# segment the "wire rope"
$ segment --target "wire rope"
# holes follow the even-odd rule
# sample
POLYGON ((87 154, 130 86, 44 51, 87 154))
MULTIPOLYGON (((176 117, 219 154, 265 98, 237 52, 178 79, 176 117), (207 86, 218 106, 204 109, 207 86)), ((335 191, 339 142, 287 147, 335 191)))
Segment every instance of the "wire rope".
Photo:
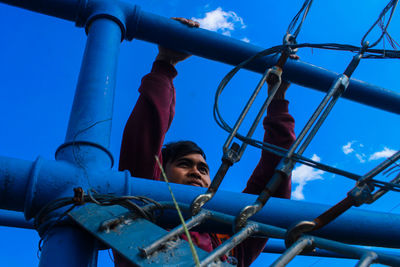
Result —
MULTIPOLYGON (((368 47, 373 47, 377 45, 382 39, 385 35, 388 35, 387 30, 388 27, 391 21, 398 2, 398 0, 391 0, 381 12, 378 18, 375 22, 369 29, 362 38, 361 41, 361 45, 363 45, 367 37, 371 32, 377 25, 381 28, 382 32, 378 39, 368 47), (385 15, 385 14, 389 12, 390 9, 390 13, 389 18, 386 24, 384 26, 383 19, 385 15)), ((391 39, 390 35, 389 36, 391 39)))

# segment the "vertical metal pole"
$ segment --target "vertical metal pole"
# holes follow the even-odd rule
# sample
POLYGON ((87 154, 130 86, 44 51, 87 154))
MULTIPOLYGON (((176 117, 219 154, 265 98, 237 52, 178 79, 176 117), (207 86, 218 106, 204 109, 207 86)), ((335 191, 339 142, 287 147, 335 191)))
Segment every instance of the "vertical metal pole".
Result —
POLYGON ((109 19, 101 18, 91 23, 89 27, 89 32, 73 104, 70 116, 68 128, 64 144, 59 147, 56 153, 56 160, 66 160, 74 163, 82 167, 104 167, 109 168, 112 164, 112 156, 108 150, 110 139, 116 73, 119 50, 119 46, 121 41, 121 30, 117 23, 109 19))
POLYGON ((87 233, 80 229, 71 227, 64 226, 62 227, 56 227, 51 229, 47 234, 44 240, 44 246, 43 244, 40 260, 39 267, 48 267, 52 266, 65 267, 93 267, 97 266, 97 250, 95 246, 96 242, 94 242, 92 237, 87 233))
MULTIPOLYGON (((109 19, 100 18, 93 21, 89 26, 89 31, 73 105, 71 112, 65 143, 59 147, 56 153, 56 159, 69 161, 83 168, 110 168, 112 164, 112 157, 107 149, 109 145, 113 107, 117 62, 121 37, 121 30, 117 23, 109 19)), ((44 233, 44 243, 39 267, 53 266, 97 266, 97 250, 94 239, 83 231, 75 227, 66 225, 53 227, 44 233)))

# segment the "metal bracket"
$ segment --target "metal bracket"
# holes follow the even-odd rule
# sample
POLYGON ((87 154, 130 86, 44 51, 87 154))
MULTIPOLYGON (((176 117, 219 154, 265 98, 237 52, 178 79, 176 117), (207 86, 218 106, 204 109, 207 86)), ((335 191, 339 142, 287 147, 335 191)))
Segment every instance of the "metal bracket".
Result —
MULTIPOLYGON (((97 238, 114 249, 124 257, 137 266, 148 266, 152 265, 167 266, 194 266, 194 261, 188 243, 180 238, 167 242, 159 249, 150 255, 144 256, 140 249, 169 234, 167 231, 147 220, 133 216, 128 216, 129 209, 119 206, 101 206, 94 204, 87 204, 69 213, 70 217, 81 226, 87 230, 97 238)), ((206 258, 208 253, 198 248, 195 248, 200 259, 206 258)))

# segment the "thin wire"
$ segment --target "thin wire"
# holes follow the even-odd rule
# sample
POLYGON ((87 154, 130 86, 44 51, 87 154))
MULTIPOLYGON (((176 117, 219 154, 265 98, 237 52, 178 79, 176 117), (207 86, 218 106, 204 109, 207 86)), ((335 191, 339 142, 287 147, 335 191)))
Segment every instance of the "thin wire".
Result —
POLYGON ((363 45, 365 41, 366 38, 374 28, 380 22, 381 22, 386 13, 390 10, 391 10, 391 12, 388 20, 386 24, 387 25, 382 28, 382 32, 380 36, 377 41, 376 40, 373 44, 369 45, 369 47, 373 47, 377 45, 387 33, 387 29, 390 23, 394 13, 396 7, 398 2, 398 0, 391 0, 381 12, 377 20, 376 21, 369 29, 362 38, 361 41, 361 45, 363 45))
POLYGON ((299 33, 307 15, 312 4, 313 0, 306 0, 301 8, 292 20, 289 25, 287 29, 287 33, 290 34, 296 39, 299 33), (292 33, 302 13, 303 13, 302 19, 300 23, 298 25, 294 33, 292 33))
MULTIPOLYGON (((385 49, 385 38, 386 38, 389 44, 394 50, 398 50, 398 47, 400 47, 400 44, 396 42, 388 32, 386 32, 385 37, 382 41, 383 41, 383 49, 385 49)), ((383 20, 385 19, 381 19, 378 24, 382 31, 384 31, 384 24, 383 20)))
MULTIPOLYGON (((222 92, 228 83, 239 70, 255 59, 275 54, 275 55, 282 51, 289 46, 291 48, 302 48, 306 47, 324 49, 347 51, 360 53, 359 52, 363 48, 355 46, 344 44, 330 43, 316 44, 302 43, 304 44, 284 45, 275 46, 264 50, 258 53, 236 66, 223 78, 218 87, 215 96, 213 115, 218 126, 230 133, 232 132, 232 128, 228 124, 223 118, 219 110, 219 99, 222 92)), ((311 167, 337 174, 357 181, 361 176, 311 160, 299 155, 294 154, 293 159, 297 162, 304 164, 311 167)), ((248 144, 265 150, 280 156, 285 156, 287 151, 287 150, 279 147, 250 138, 245 137, 237 133, 235 137, 248 144)), ((363 58, 400 58, 400 55, 399 51, 366 48, 363 58)), ((377 187, 394 191, 398 191, 399 185, 373 180, 370 182, 377 187)))

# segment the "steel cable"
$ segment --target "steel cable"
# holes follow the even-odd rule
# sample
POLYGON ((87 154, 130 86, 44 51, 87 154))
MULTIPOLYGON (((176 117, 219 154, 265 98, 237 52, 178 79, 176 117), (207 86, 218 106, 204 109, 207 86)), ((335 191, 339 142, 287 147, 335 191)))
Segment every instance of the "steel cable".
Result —
MULTIPOLYGON (((280 45, 269 48, 258 53, 234 67, 223 79, 218 86, 215 96, 213 114, 215 120, 218 126, 229 133, 232 133, 232 128, 223 118, 219 109, 219 102, 220 96, 226 86, 236 73, 250 62, 256 59, 274 54, 278 54, 289 46, 291 49, 302 48, 311 48, 326 49, 340 51, 359 52, 362 48, 357 46, 345 44, 331 43, 314 44, 306 43, 301 44, 289 45, 280 45)), ((362 176, 326 165, 298 155, 294 154, 293 159, 297 162, 325 171, 337 174, 354 180, 357 180, 362 176)), ((243 142, 244 142, 252 146, 263 149, 280 156, 285 156, 287 151, 288 150, 266 143, 251 138, 247 138, 238 133, 234 136, 243 142)), ((384 58, 400 58, 400 51, 366 48, 363 58, 379 59, 384 58)), ((388 189, 394 191, 398 191, 400 187, 399 185, 374 180, 370 181, 376 186, 384 189, 388 189)))
POLYGON ((313 0, 306 0, 301 8, 292 20, 289 25, 287 29, 287 34, 290 34, 296 39, 299 33, 307 15, 312 4, 313 0), (303 14, 301 21, 298 24, 299 17, 300 19, 301 14, 303 14), (296 29, 297 30, 294 30, 297 23, 298 25, 296 29))
POLYGON ((380 26, 379 24, 382 23, 384 17, 386 13, 390 10, 391 10, 389 18, 386 24, 387 25, 381 27, 382 31, 381 35, 379 37, 375 42, 370 45, 369 46, 369 47, 373 47, 377 45, 382 39, 385 35, 388 35, 387 30, 392 18, 396 7, 398 2, 398 0, 391 0, 381 12, 378 19, 376 21, 369 29, 362 38, 361 41, 361 45, 363 45, 367 36, 369 35, 376 25, 380 26))

